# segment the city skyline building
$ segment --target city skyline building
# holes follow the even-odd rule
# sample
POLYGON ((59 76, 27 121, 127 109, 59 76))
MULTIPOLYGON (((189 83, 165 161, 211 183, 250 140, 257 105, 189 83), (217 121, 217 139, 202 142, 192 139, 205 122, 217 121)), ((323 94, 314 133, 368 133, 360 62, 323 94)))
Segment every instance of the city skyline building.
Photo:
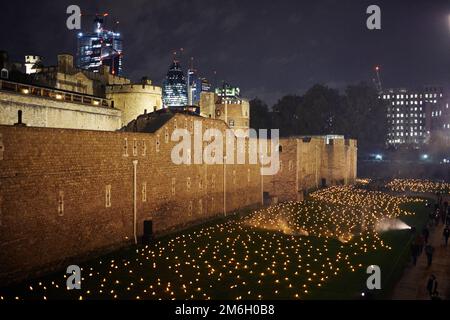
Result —
POLYGON ((28 74, 32 74, 36 73, 40 71, 40 66, 42 63, 42 59, 40 56, 32 55, 26 55, 25 58, 25 73, 28 74))
POLYGON ((171 64, 167 73, 166 78, 163 83, 163 103, 165 108, 180 107, 185 107, 188 103, 188 91, 186 78, 181 66, 180 61, 174 58, 172 64, 171 64))
POLYGON ((388 103, 387 110, 388 132, 387 145, 397 147, 401 145, 406 145, 418 147, 424 144, 428 144, 431 140, 435 139, 437 135, 442 135, 447 129, 450 134, 450 125, 448 103, 445 99, 444 88, 437 86, 426 86, 422 89, 392 89, 384 90, 380 97, 388 103))
POLYGON ((106 14, 101 17, 97 16, 94 20, 94 32, 80 32, 77 37, 78 42, 77 61, 77 65, 79 68, 95 72, 99 72, 100 66, 109 66, 111 74, 121 76, 123 72, 122 64, 123 60, 123 54, 122 37, 120 33, 108 30, 104 27, 104 19, 106 14))
POLYGON ((225 102, 226 100, 228 103, 241 100, 241 96, 240 89, 241 88, 232 86, 227 83, 224 82, 222 86, 215 89, 215 93, 217 94, 221 101, 225 102))
POLYGON ((424 144, 429 133, 426 129, 426 114, 423 96, 424 96, 421 90, 411 90, 403 88, 399 89, 392 89, 384 90, 381 96, 382 99, 388 103, 387 110, 388 133, 387 134, 387 145, 396 147, 402 145, 413 145, 417 147, 424 144))
POLYGON ((427 113, 427 129, 430 133, 430 142, 434 144, 450 145, 450 112, 448 94, 443 87, 426 87, 425 90, 424 96, 427 113))
POLYGON ((191 68, 188 71, 188 81, 189 85, 188 92, 188 104, 198 106, 200 102, 202 92, 210 92, 211 88, 210 84, 206 78, 199 77, 197 69, 191 68))

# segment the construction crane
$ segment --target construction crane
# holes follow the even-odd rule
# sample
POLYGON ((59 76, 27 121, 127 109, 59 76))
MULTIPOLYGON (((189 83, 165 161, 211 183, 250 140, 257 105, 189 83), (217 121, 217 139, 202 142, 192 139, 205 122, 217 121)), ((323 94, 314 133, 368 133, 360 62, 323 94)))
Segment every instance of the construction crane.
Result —
POLYGON ((383 89, 382 85, 381 76, 381 68, 378 64, 374 69, 376 77, 376 78, 373 79, 373 81, 378 92, 381 93, 383 89))

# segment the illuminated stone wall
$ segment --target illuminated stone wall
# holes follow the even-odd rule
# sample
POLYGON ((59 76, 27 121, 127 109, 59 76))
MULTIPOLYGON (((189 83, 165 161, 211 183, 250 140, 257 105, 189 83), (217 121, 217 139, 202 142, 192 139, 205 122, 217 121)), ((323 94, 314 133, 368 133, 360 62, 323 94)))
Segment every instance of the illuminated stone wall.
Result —
POLYGON ((123 126, 127 125, 130 122, 146 112, 149 113, 162 109, 162 91, 161 87, 151 85, 151 82, 143 84, 130 84, 106 86, 106 98, 114 101, 114 107, 122 111, 122 122, 123 126))
POLYGON ((0 125, 12 125, 18 122, 18 111, 22 110, 23 122, 32 127, 40 127, 61 128, 90 130, 111 131, 120 129, 122 124, 121 115, 121 111, 113 108, 82 104, 75 103, 42 98, 23 94, 0 91, 0 125))
POLYGON ((174 165, 171 159, 171 151, 175 143, 166 140, 166 131, 170 135, 176 126, 191 128, 193 120, 203 120, 205 128, 226 129, 222 121, 177 115, 162 128, 153 134, 108 132, 0 126, 2 153, 0 168, 2 179, 0 186, 0 283, 46 270, 51 266, 60 266, 68 261, 78 263, 76 257, 83 257, 94 252, 102 252, 125 245, 133 240, 133 173, 133 161, 137 160, 137 219, 138 236, 143 235, 143 220, 153 220, 155 234, 159 234, 174 231, 204 220, 261 202, 259 166, 253 165, 174 165), (226 176, 226 206, 224 209, 224 176, 226 176))
POLYGON ((344 184, 353 184, 357 176, 357 145, 355 140, 338 139, 327 141, 326 137, 304 137, 298 138, 295 137, 291 138, 280 139, 280 170, 278 174, 273 176, 264 177, 264 191, 271 201, 280 202, 278 201, 302 200, 305 193, 311 190, 326 186, 344 184))
MULTIPOLYGON (((231 165, 175 165, 170 157, 175 143, 169 138, 175 128, 185 128, 192 132, 194 121, 202 121, 203 130, 214 128, 224 131, 227 127, 223 121, 177 114, 172 118, 153 133, 104 132, 60 129, 0 126, 0 284, 30 276, 34 276, 51 269, 80 263, 84 258, 132 243, 134 239, 134 164, 136 160, 136 178, 137 236, 143 236, 143 224, 145 220, 152 220, 155 234, 163 234, 186 228, 191 225, 247 207, 261 205, 262 197, 260 166, 255 164, 231 165)), ((276 177, 264 177, 264 191, 283 200, 297 200, 299 192, 317 186, 325 173, 333 175, 329 181, 348 177, 347 182, 351 182, 353 172, 347 172, 340 157, 345 155, 345 150, 352 156, 356 149, 342 145, 338 157, 332 157, 322 138, 312 138, 309 142, 299 139, 286 139, 281 141, 282 171, 276 177), (326 164, 333 166, 331 171, 323 169, 326 164), (327 151, 328 160, 323 159, 327 151)))

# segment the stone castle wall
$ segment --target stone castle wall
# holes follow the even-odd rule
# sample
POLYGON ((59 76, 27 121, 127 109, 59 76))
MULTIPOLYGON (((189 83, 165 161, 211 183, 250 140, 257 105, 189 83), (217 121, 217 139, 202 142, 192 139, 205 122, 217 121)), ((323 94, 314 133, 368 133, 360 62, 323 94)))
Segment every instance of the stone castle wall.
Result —
POLYGON ((150 113, 162 109, 163 106, 162 101, 162 88, 157 86, 138 84, 126 84, 122 85, 106 86, 106 98, 114 101, 114 107, 122 111, 122 123, 124 127, 139 116, 145 113, 150 113))
MULTIPOLYGON (((170 155, 175 143, 169 140, 174 128, 185 128, 192 132, 194 120, 202 121, 203 129, 216 128, 223 131, 228 127, 221 121, 177 114, 154 133, 134 133, 0 126, 0 284, 38 274, 51 268, 81 263, 79 258, 132 243, 134 239, 134 194, 136 185, 137 237, 143 236, 143 224, 145 220, 152 220, 155 234, 161 234, 182 229, 193 224, 246 207, 260 205, 262 201, 261 175, 259 165, 246 164, 240 165, 174 165, 170 155), (134 178, 134 161, 136 165, 136 184, 134 178)), ((337 157, 356 156, 356 147, 340 146, 339 156, 333 158, 333 170, 323 170, 326 161, 321 161, 320 172, 316 164, 326 154, 324 139, 314 138, 308 143, 298 139, 281 140, 282 150, 283 171, 275 177, 264 177, 264 191, 277 196, 282 200, 296 200, 298 196, 297 186, 302 190, 314 187, 318 179, 331 172, 332 178, 326 177, 331 184, 334 180, 347 177, 346 183, 350 183, 355 173, 341 171, 349 167, 341 165, 349 159, 337 161, 337 157), (268 183, 272 178, 276 183, 268 183)), ((328 159, 333 151, 328 150, 328 159)))
POLYGON ((263 189, 269 199, 276 202, 280 201, 301 200, 308 191, 322 187, 336 185, 353 184, 357 176, 357 146, 355 140, 336 139, 329 142, 324 137, 300 138, 290 138, 280 139, 280 169, 277 175, 271 176, 266 176, 263 178, 264 184, 263 189))
POLYGON ((49 98, 36 97, 28 94, 24 94, 0 91, 0 125, 12 125, 18 122, 18 111, 22 110, 23 122, 29 126, 34 127, 66 128, 73 129, 111 131, 120 129, 122 125, 121 115, 121 111, 113 108, 82 104, 65 101, 61 101, 49 98))

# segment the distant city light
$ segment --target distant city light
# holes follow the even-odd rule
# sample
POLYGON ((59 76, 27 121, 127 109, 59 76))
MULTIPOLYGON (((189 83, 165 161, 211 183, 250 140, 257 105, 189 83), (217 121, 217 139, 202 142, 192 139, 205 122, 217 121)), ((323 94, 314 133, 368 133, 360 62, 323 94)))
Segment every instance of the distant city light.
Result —
POLYGON ((420 157, 424 160, 428 160, 429 159, 429 155, 428 154, 424 154, 420 157))
POLYGON ((379 161, 383 160, 383 156, 381 154, 377 154, 375 157, 376 160, 381 160, 379 161))

